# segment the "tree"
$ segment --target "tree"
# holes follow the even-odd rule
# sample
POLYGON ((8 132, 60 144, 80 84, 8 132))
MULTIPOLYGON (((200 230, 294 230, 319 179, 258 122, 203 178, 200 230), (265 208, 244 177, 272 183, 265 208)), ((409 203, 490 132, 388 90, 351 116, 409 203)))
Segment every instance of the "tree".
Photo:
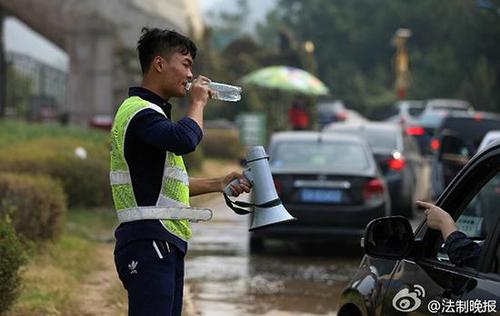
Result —
POLYGON ((392 1, 372 0, 314 0, 310 1, 290 0, 280 0, 275 11, 268 15, 267 24, 260 27, 262 37, 284 26, 300 41, 310 40, 315 43, 315 58, 318 65, 318 75, 331 89, 336 97, 344 99, 348 106, 364 111, 391 104, 396 97, 393 87, 392 58, 395 49, 389 44, 396 29, 403 27, 411 29, 413 34, 407 43, 410 59, 411 85, 408 91, 408 98, 461 97, 477 102, 476 106, 481 109, 500 110, 500 97, 498 86, 500 75, 500 30, 500 15, 477 8, 476 2, 468 0, 444 1, 423 0, 417 1, 396 0, 392 1))
POLYGON ((16 69, 12 64, 7 65, 6 79, 6 110, 7 114, 9 111, 16 115, 20 117, 24 117, 27 113, 30 99, 33 94, 33 83, 31 79, 19 73, 16 69))

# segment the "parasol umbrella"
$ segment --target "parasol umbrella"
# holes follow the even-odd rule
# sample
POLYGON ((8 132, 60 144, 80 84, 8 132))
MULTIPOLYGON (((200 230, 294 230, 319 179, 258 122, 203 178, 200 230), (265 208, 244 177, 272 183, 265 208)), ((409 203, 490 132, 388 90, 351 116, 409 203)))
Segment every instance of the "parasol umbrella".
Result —
POLYGON ((313 75, 301 69, 287 66, 269 66, 250 73, 241 78, 241 82, 267 88, 273 88, 292 92, 296 92, 307 95, 325 95, 329 93, 328 88, 317 78, 313 75))

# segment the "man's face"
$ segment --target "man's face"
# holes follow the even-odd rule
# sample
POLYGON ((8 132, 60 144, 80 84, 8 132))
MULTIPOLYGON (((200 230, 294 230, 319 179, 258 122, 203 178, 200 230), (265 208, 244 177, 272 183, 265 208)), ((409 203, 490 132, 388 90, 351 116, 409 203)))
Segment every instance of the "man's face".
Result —
POLYGON ((185 86, 187 82, 192 80, 193 77, 192 72, 192 68, 193 60, 190 54, 185 55, 174 51, 170 56, 164 58, 159 56, 155 57, 160 59, 161 66, 156 68, 159 72, 162 89, 167 97, 183 97, 186 93, 185 86))

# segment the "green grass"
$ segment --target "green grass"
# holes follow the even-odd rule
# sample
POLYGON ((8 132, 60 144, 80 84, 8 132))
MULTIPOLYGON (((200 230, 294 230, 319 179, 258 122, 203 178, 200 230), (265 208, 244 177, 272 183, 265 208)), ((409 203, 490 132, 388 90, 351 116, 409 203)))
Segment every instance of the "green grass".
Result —
POLYGON ((23 121, 9 120, 0 120, 0 148, 25 141, 31 140, 39 138, 63 137, 80 139, 96 143, 100 143, 107 142, 109 133, 93 129, 84 128, 79 126, 71 125, 63 126, 59 124, 51 123, 28 123, 23 121))
POLYGON ((65 233, 70 235, 79 237, 85 240, 96 242, 110 242, 113 238, 112 232, 113 234, 114 229, 117 224, 116 213, 114 209, 112 207, 104 209, 87 210, 81 209, 72 209, 68 211, 68 220, 67 220, 65 233))
POLYGON ((80 291, 81 284, 89 274, 99 268, 95 252, 96 246, 103 243, 98 238, 111 238, 114 224, 114 212, 105 210, 72 210, 68 213, 66 229, 61 237, 57 241, 43 245, 38 249, 31 251, 32 255, 27 266, 22 269, 22 284, 19 297, 7 316, 34 315, 81 315, 76 298, 80 291))

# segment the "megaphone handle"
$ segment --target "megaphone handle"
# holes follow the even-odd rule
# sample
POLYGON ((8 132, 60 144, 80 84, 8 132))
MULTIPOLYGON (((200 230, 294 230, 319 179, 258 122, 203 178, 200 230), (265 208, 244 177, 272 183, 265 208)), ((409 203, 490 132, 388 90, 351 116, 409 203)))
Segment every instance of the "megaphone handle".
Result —
MULTIPOLYGON (((238 185, 239 183, 239 179, 234 179, 227 185, 225 187, 222 192, 229 196, 234 196, 234 195, 230 187, 232 186, 230 185, 238 185)), ((246 169, 243 173, 243 177, 251 184, 251 174, 250 170, 246 169)))

